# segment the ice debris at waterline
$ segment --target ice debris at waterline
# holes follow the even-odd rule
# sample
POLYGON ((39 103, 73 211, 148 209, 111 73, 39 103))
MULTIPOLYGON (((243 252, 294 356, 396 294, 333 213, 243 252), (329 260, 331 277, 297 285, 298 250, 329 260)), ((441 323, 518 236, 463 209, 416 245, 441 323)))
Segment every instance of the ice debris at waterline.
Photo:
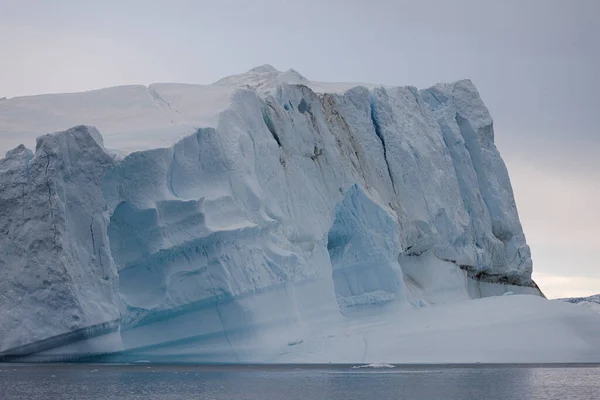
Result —
POLYGON ((429 89, 310 82, 294 70, 283 72, 264 66, 208 85, 159 84, 117 87, 82 93, 12 98, 0 102, 0 145, 24 143, 30 148, 36 135, 58 130, 38 137, 34 152, 21 145, 8 152, 0 165, 0 359, 34 361, 70 360, 102 355, 94 360, 170 362, 356 362, 599 361, 598 316, 580 307, 545 301, 531 278, 532 262, 517 213, 507 170, 493 142, 492 119, 470 80, 437 85, 429 89), (516 295, 480 299, 510 292, 516 295))
POLYGON ((384 363, 373 363, 371 364, 362 365, 354 366, 353 365, 352 369, 371 368, 377 369, 384 368, 390 369, 391 368, 395 368, 395 366, 390 364, 384 363))

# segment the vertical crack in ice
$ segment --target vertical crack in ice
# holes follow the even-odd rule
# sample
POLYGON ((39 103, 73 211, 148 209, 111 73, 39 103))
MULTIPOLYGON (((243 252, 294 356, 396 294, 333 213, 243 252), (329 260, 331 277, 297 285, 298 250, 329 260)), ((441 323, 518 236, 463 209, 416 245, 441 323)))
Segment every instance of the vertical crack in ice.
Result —
POLYGON ((395 184, 390 166, 387 157, 387 150, 386 146, 385 139, 382 133, 380 124, 379 123, 377 113, 375 109, 375 99, 373 93, 370 98, 370 115, 375 132, 381 143, 383 148, 383 154, 386 165, 394 193, 397 194, 395 184))
MULTIPOLYGON (((98 252, 97 250, 99 264, 102 271, 102 275, 103 279, 108 280, 109 278, 109 272, 105 270, 102 260, 102 254, 100 250, 100 244, 98 247, 98 252)), ((96 255, 95 237, 93 227, 94 220, 94 216, 93 214, 91 219, 90 226, 90 230, 92 242, 93 255, 96 255)))
MULTIPOLYGON (((340 126, 342 131, 347 136, 349 147, 349 151, 348 156, 352 165, 360 174, 362 176, 366 177, 367 173, 361 160, 364 156, 361 148, 357 141, 353 132, 340 109, 334 97, 329 94, 324 94, 322 100, 323 108, 327 116, 326 123, 333 125, 329 128, 333 133, 335 125, 340 126)), ((344 150, 341 137, 336 137, 336 144, 341 154, 343 154, 344 150)))
MULTIPOLYGON (((277 143, 279 147, 282 147, 282 144, 278 135, 276 132, 275 127, 272 120, 265 109, 264 110, 263 108, 262 113, 263 120, 274 139, 277 143)), ((275 109, 271 104, 267 103, 267 106, 271 108, 276 113, 275 109)))
POLYGON ((224 336, 235 357, 237 362, 241 361, 237 353, 233 347, 226 328, 225 324, 219 305, 219 298, 211 278, 210 270, 211 269, 207 268, 207 276, 212 289, 215 300, 215 305, 217 313, 223 329, 224 336))
POLYGON ((482 152, 482 144, 479 143, 478 134, 474 129, 469 121, 458 113, 455 113, 455 120, 465 144, 465 146, 470 156, 475 174, 477 178, 478 186, 483 202, 491 221, 492 233, 496 239, 506 244, 510 239, 510 233, 506 231, 498 221, 494 206, 496 201, 494 195, 491 191, 488 175, 486 171, 485 162, 482 152))
POLYGON ((174 170, 175 166, 176 156, 176 150, 174 147, 171 151, 173 153, 171 162, 169 167, 167 179, 167 185, 169 190, 172 195, 178 198, 180 198, 179 197, 175 191, 173 185, 174 170))
POLYGON ((30 184, 30 165, 31 157, 28 153, 25 163, 25 166, 26 182, 23 183, 22 188, 22 204, 23 224, 25 221, 25 187, 30 184))
POLYGON ((25 220, 25 187, 26 183, 23 183, 22 186, 22 210, 23 224, 25 220))
POLYGON ((45 169, 45 181, 48 191, 48 200, 50 211, 51 221, 53 233, 53 245, 56 246, 56 242, 57 232, 56 224, 54 216, 53 206, 51 198, 52 194, 50 180, 48 176, 48 171, 50 163, 50 156, 48 152, 44 149, 47 159, 47 163, 45 169))
POLYGON ((93 253, 94 255, 96 251, 95 248, 95 241, 93 227, 93 215, 90 224, 90 228, 92 243, 93 249, 93 253))

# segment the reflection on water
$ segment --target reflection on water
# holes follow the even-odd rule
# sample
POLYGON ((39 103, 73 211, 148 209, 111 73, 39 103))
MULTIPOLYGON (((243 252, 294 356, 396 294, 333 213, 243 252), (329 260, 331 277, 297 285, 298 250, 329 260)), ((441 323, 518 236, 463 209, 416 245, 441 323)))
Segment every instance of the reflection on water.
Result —
POLYGON ((391 369, 353 369, 349 366, 206 366, 132 365, 91 365, 87 364, 57 365, 24 365, 0 364, 0 399, 95 399, 270 399, 301 400, 320 399, 458 399, 462 400, 531 399, 600 399, 600 366, 481 366, 467 367, 445 366, 398 367, 391 369))

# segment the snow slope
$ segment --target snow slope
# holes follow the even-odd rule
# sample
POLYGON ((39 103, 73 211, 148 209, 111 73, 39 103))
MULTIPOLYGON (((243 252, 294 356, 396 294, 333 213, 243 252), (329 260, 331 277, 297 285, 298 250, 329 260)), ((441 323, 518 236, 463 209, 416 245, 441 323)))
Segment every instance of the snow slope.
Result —
MULTIPOLYGON (((0 143, 31 142, 35 135, 76 124, 93 124, 104 134, 86 125, 39 137, 34 154, 21 145, 0 161, 0 228, 4 233, 0 245, 0 355, 51 359, 91 353, 115 353, 112 359, 183 360, 216 362, 309 360, 297 352, 287 358, 273 358, 283 347, 306 348, 327 329, 357 331, 347 323, 379 318, 402 327, 424 306, 449 304, 507 293, 541 295, 531 276, 532 261, 518 217, 508 173, 494 145, 492 119, 470 80, 424 89, 313 83, 292 70, 282 72, 263 66, 209 85, 159 84, 113 88, 84 93, 11 99, 0 102, 0 143)), ((562 311, 539 298, 549 326, 565 319, 562 311)), ((573 341, 557 360, 581 360, 573 341)), ((468 329, 474 317, 456 318, 456 331, 468 329)), ((517 314, 506 319, 506 327, 517 330, 522 320, 517 314)), ((488 303, 512 315, 504 298, 488 303)), ((580 317, 582 329, 597 321, 592 317, 580 317)), ((389 348, 382 335, 372 347, 389 348)), ((512 353, 518 360, 523 350, 517 346, 512 353)), ((404 360, 401 347, 392 357, 404 360)), ((331 360, 348 359, 332 354, 331 360)))
POLYGON ((557 304, 536 296, 524 295, 514 295, 471 300, 417 309, 404 310, 398 320, 381 315, 349 320, 340 326, 333 327, 306 339, 300 344, 283 349, 275 358, 276 362, 343 363, 475 363, 481 362, 516 363, 598 362, 600 358, 600 333, 598 332, 600 317, 583 308, 579 309, 567 304, 557 304))

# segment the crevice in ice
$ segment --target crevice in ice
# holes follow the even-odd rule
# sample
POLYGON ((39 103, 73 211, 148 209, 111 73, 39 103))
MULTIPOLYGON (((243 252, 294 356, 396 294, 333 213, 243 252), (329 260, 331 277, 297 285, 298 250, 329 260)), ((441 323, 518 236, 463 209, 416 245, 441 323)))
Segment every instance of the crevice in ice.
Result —
MULTIPOLYGON (((269 131, 274 139, 277 143, 279 147, 282 147, 282 145, 279 137, 277 133, 274 125, 266 110, 262 109, 262 114, 263 120, 269 131)), ((274 110, 273 106, 269 104, 266 104, 270 107, 274 110)))
POLYGON ((310 155, 311 160, 316 161, 319 156, 323 154, 323 149, 318 148, 315 144, 313 151, 313 153, 314 154, 310 155))
POLYGON ((31 177, 30 162, 33 156, 32 153, 25 149, 26 158, 25 161, 25 172, 26 182, 22 183, 22 211, 23 223, 25 222, 25 218, 26 214, 25 209, 26 187, 30 185, 31 181, 31 177))
POLYGON ((92 242, 93 255, 94 254, 96 253, 95 240, 93 228, 93 220, 94 222, 93 216, 90 223, 90 230, 92 242))
POLYGON ((376 135, 379 139, 381 143, 383 149, 383 153, 384 159, 388 172, 389 177, 392 185, 393 192, 397 193, 392 173, 387 157, 387 150, 384 136, 382 132, 377 113, 375 105, 375 100, 374 95, 371 95, 370 100, 370 115, 371 119, 376 135))
POLYGON ((212 281, 210 270, 207 270, 207 277, 211 286, 215 300, 215 305, 216 311, 222 327, 224 336, 235 357, 238 362, 240 361, 239 357, 232 344, 228 334, 228 330, 225 324, 225 321, 222 314, 219 304, 219 297, 212 281))
POLYGON ((53 235, 53 245, 56 246, 57 233, 57 229, 54 214, 52 199, 52 193, 50 180, 48 176, 48 172, 50 163, 50 156, 48 152, 44 150, 47 159, 47 163, 45 169, 45 182, 47 187, 48 193, 48 200, 50 212, 52 229, 53 235))
POLYGON ((318 119, 314 114, 312 111, 310 104, 308 104, 304 113, 309 115, 310 121, 311 119, 311 124, 314 129, 314 131, 319 135, 316 137, 321 137, 322 135, 320 128, 318 119))
POLYGON ((22 216, 24 222, 25 220, 25 188, 26 184, 24 183, 22 183, 22 199, 21 197, 22 205, 22 216))
POLYGON ((173 183, 174 177, 174 173, 176 158, 176 150, 173 148, 172 150, 173 154, 171 162, 169 167, 167 179, 167 184, 169 191, 173 196, 178 197, 179 197, 175 191, 173 183))
POLYGON ((492 220, 492 231, 494 231, 494 220, 492 210, 490 206, 491 195, 489 192, 489 183, 483 162, 481 152, 481 147, 477 139, 477 134, 468 120, 458 113, 455 113, 455 120, 465 144, 465 146, 471 158, 472 165, 476 175, 480 193, 484 204, 492 220))

